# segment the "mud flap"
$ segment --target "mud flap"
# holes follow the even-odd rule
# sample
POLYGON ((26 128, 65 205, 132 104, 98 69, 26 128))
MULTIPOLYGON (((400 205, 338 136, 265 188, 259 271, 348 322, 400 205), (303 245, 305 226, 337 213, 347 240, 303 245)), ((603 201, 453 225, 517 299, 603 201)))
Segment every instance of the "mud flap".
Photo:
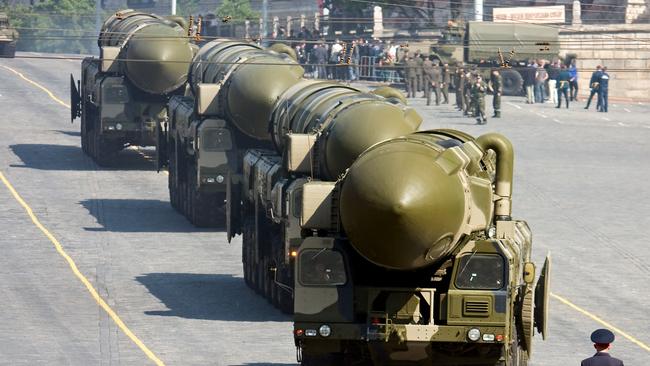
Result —
POLYGON ((227 240, 230 244, 232 238, 236 235, 241 233, 241 223, 240 219, 241 209, 241 191, 238 184, 233 183, 232 171, 229 171, 227 178, 226 203, 225 211, 226 219, 227 240))
POLYGON ((169 160, 167 144, 168 124, 166 121, 158 121, 156 124, 156 157, 157 171, 160 172, 160 170, 169 165, 169 160))
POLYGON ((551 260, 550 252, 547 256, 535 288, 535 295, 534 324, 538 332, 542 334, 542 338, 546 340, 548 336, 548 316, 549 304, 550 282, 551 260))
POLYGON ((71 123, 78 117, 81 117, 82 108, 81 107, 81 97, 79 89, 80 89, 80 85, 79 81, 75 82, 74 78, 72 74, 70 74, 70 89, 71 123))

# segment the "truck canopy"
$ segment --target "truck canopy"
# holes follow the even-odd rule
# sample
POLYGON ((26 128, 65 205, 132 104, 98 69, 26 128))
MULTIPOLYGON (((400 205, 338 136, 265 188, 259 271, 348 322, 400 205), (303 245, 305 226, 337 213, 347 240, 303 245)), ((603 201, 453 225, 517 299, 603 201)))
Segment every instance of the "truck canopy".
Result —
POLYGON ((514 49, 515 53, 512 60, 544 59, 551 60, 559 55, 558 29, 556 27, 532 24, 477 22, 469 22, 467 39, 467 61, 471 63, 477 63, 483 60, 489 60, 497 58, 497 49, 500 49, 507 59, 510 51, 514 49))

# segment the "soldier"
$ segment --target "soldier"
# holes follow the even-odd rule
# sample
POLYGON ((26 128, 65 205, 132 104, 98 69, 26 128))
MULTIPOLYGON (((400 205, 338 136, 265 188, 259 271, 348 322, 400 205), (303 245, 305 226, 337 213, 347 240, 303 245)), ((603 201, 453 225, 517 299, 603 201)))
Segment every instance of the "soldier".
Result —
POLYGON ((472 86, 475 79, 475 75, 468 71, 465 75, 464 96, 464 115, 467 116, 473 117, 474 109, 473 101, 471 97, 472 86))
POLYGON ((600 112, 608 112, 608 85, 610 77, 607 72, 607 67, 603 66, 601 75, 599 79, 599 91, 598 91, 600 107, 600 112))
POLYGON ((609 355, 609 351, 611 348, 611 344, 615 338, 614 334, 610 331, 606 329, 598 329, 591 334, 591 339, 597 352, 595 355, 582 361, 580 366, 622 366, 624 365, 622 361, 609 355))
POLYGON ((417 85, 417 91, 420 92, 424 90, 423 85, 423 71, 422 66, 424 61, 421 55, 421 51, 417 49, 415 57, 415 61, 417 66, 415 70, 416 71, 417 85))
POLYGON ((477 74, 476 81, 472 84, 471 93, 472 97, 472 101, 474 108, 474 115, 477 121, 477 124, 487 124, 487 119, 485 113, 485 94, 487 90, 487 87, 483 81, 481 76, 477 74))
POLYGON ((423 67, 424 85, 424 95, 427 100, 427 106, 430 105, 431 93, 431 88, 433 80, 433 73, 434 69, 433 62, 428 58, 423 61, 422 69, 423 67))
POLYGON ((502 78, 500 74, 498 69, 493 69, 492 71, 490 80, 488 86, 489 90, 493 93, 493 107, 494 113, 492 117, 495 118, 500 118, 501 96, 503 92, 503 85, 502 78))
POLYGON ((464 100, 465 75, 464 69, 460 63, 457 67, 455 74, 456 78, 455 85, 456 83, 456 89, 455 93, 456 99, 456 107, 459 111, 463 111, 465 109, 464 100))
POLYGON ((438 61, 436 60, 433 65, 432 73, 431 78, 431 83, 436 99, 436 105, 440 105, 440 97, 441 85, 442 77, 440 68, 438 64, 438 61))
POLYGON ((417 64, 412 55, 409 54, 408 59, 405 64, 405 78, 407 93, 407 98, 414 98, 415 96, 416 84, 417 76, 416 72, 417 64))
POLYGON ((449 87, 451 80, 451 75, 448 63, 444 63, 443 67, 442 68, 442 81, 441 88, 442 94, 444 99, 443 104, 449 104, 449 87))

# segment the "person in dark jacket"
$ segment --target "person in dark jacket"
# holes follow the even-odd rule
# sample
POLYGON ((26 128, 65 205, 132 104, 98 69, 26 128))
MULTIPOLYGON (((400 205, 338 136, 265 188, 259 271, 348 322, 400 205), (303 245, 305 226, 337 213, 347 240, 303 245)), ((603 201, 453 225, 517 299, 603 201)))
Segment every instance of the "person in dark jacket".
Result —
POLYGON ((524 70, 523 75, 523 83, 526 91, 527 101, 528 104, 534 104, 534 88, 536 76, 536 69, 535 65, 531 62, 524 70))
POLYGON ((609 352, 611 345, 615 338, 614 334, 610 331, 606 329, 598 329, 591 334, 591 339, 597 352, 595 355, 582 361, 580 366, 624 366, 623 362, 620 360, 611 356, 609 352))
POLYGON ((597 102, 597 110, 600 110, 600 79, 602 75, 601 65, 596 65, 596 71, 593 72, 591 77, 589 87, 590 85, 590 93, 585 109, 589 109, 589 107, 594 95, 598 93, 597 102))
POLYGON ((560 108, 562 100, 562 96, 564 96, 566 103, 566 108, 570 107, 569 106, 569 96, 570 84, 571 76, 565 65, 562 65, 561 71, 558 77, 557 86, 556 86, 558 93, 558 103, 556 108, 560 108))
POLYGON ((607 68, 605 65, 602 69, 602 73, 599 79, 599 93, 598 91, 599 96, 600 112, 608 112, 608 86, 610 77, 607 72, 607 68))

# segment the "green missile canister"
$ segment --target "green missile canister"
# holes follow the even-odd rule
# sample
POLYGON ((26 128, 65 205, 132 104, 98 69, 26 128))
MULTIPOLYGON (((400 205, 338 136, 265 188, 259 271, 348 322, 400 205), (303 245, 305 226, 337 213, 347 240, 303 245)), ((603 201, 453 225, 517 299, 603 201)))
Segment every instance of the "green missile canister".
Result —
POLYGON ((506 140, 502 136, 493 134, 483 136, 476 140, 464 140, 448 135, 442 130, 415 134, 377 144, 360 156, 349 169, 342 183, 340 208, 341 222, 352 245, 363 257, 376 264, 390 269, 409 270, 421 268, 447 256, 470 233, 488 228, 492 220, 496 200, 496 207, 508 207, 502 214, 509 215, 509 199, 511 180, 511 151, 497 150, 497 192, 504 192, 504 196, 493 199, 490 165, 480 161, 487 158, 487 149, 511 148, 510 142, 497 144, 506 140))

